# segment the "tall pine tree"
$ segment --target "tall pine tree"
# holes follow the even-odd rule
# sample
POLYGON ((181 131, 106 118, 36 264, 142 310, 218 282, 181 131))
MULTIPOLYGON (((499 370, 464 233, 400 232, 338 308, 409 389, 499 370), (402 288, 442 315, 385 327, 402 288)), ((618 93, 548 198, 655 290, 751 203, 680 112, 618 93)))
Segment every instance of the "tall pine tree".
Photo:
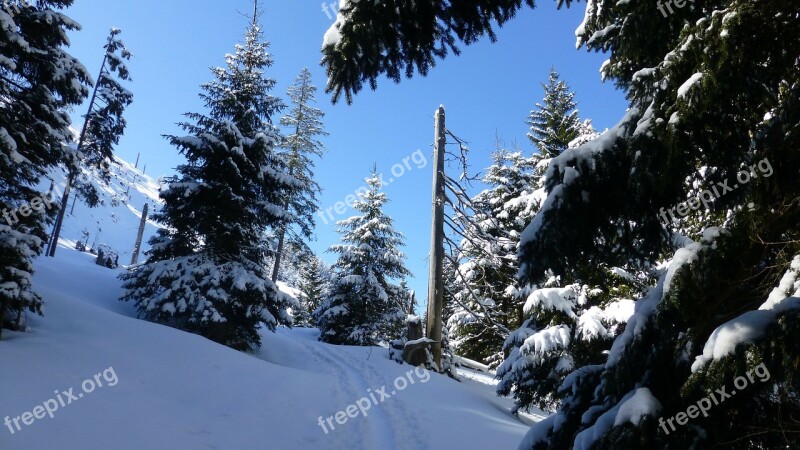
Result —
POLYGON ((245 350, 261 345, 257 328, 262 324, 273 331, 280 324, 291 325, 291 315, 286 310, 299 307, 296 301, 281 293, 269 278, 265 265, 266 251, 265 233, 268 227, 280 228, 295 219, 285 208, 284 198, 301 184, 296 178, 290 176, 284 160, 277 155, 276 148, 282 140, 270 119, 283 108, 282 102, 269 94, 276 81, 265 76, 264 71, 271 66, 272 60, 255 15, 245 34, 245 42, 226 58, 227 66, 213 69, 215 80, 204 85, 201 96, 208 110, 208 114, 190 113, 186 115, 191 121, 180 125, 189 135, 167 137, 185 156, 188 162, 178 167, 178 176, 172 178, 161 195, 165 205, 156 219, 166 226, 152 239, 148 262, 123 276, 127 292, 122 300, 134 301, 141 317, 197 333, 236 349, 245 350))
POLYGON ((374 171, 366 180, 369 190, 359 192, 359 198, 353 207, 362 214, 339 222, 342 243, 330 248, 340 256, 334 266, 334 279, 328 296, 315 313, 315 319, 320 329, 322 341, 337 344, 362 345, 372 345, 382 342, 387 342, 397 336, 406 316, 407 294, 394 282, 410 275, 403 263, 404 255, 399 249, 403 244, 402 234, 394 230, 392 217, 385 215, 383 209, 388 200, 386 194, 382 192, 382 182, 378 174, 374 171))
MULTIPOLYGON (((301 186, 293 190, 286 202, 296 218, 295 223, 299 228, 301 236, 307 238, 311 236, 315 223, 312 213, 319 209, 317 199, 320 189, 314 178, 314 158, 322 156, 325 150, 320 138, 327 135, 322 122, 325 113, 312 106, 316 101, 316 88, 312 83, 310 71, 305 67, 287 92, 291 105, 290 112, 281 118, 280 123, 287 131, 282 147, 286 150, 285 155, 290 175, 300 180, 301 186)), ((273 271, 273 281, 277 281, 284 249, 286 235, 291 231, 281 227, 278 231, 278 242, 273 271)))
MULTIPOLYGON (((516 278, 519 267, 517 251, 521 233, 538 210, 545 197, 544 174, 551 158, 570 148, 578 146, 597 137, 590 120, 580 122, 574 99, 575 95, 559 77, 555 70, 551 70, 548 84, 543 84, 545 94, 543 104, 537 103, 527 122, 531 127, 530 139, 539 152, 528 158, 520 152, 499 148, 493 156, 494 162, 482 181, 491 187, 473 198, 472 203, 476 209, 474 217, 463 217, 467 234, 461 246, 460 279, 464 280, 458 294, 458 303, 448 325, 455 350, 462 355, 495 366, 503 362, 503 356, 522 344, 513 336, 509 342, 509 330, 521 326, 531 312, 522 310, 529 290, 520 290, 516 278)), ((515 395, 530 386, 531 381, 514 386, 515 395)), ((510 383, 500 389, 505 394, 512 390, 510 383)), ((527 407, 531 402, 524 400, 522 404, 527 407)))
POLYGON ((43 175, 60 164, 73 169, 75 159, 64 143, 71 142, 70 121, 67 109, 80 103, 87 95, 91 78, 82 64, 63 49, 69 44, 67 33, 79 29, 79 25, 59 11, 73 4, 71 0, 43 1, 14 3, 4 2, 0 3, 0 210, 2 214, 0 221, 0 336, 7 317, 19 318, 25 310, 41 314, 43 299, 32 290, 33 259, 42 253, 47 224, 57 211, 57 206, 42 201, 47 195, 34 189, 43 175))

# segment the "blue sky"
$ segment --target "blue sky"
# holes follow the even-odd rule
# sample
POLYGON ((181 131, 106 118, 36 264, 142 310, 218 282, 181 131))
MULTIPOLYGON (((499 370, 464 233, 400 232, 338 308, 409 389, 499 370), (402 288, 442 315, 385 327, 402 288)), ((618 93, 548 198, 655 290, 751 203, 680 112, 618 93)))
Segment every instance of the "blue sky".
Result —
MULTIPOLYGON (((582 118, 591 118, 598 129, 610 128, 622 117, 627 104, 622 93, 609 83, 602 83, 598 70, 606 56, 575 49, 574 30, 582 21, 585 5, 578 3, 571 9, 556 10, 554 1, 541 0, 536 10, 525 10, 498 32, 498 42, 491 44, 487 38, 464 49, 462 55, 441 61, 426 78, 416 77, 398 84, 382 79, 377 91, 364 91, 355 98, 353 105, 333 104, 324 92, 325 74, 319 65, 322 37, 333 21, 323 12, 322 1, 261 0, 262 24, 276 64, 268 74, 279 82, 275 94, 285 97, 285 91, 303 67, 309 67, 320 90, 318 106, 326 112, 325 125, 330 134, 324 141, 329 153, 317 165, 317 178, 323 189, 321 209, 331 208, 359 188, 375 163, 388 181, 392 166, 408 161, 402 175, 385 188, 391 202, 386 209, 407 239, 408 268, 417 276, 409 283, 424 304, 427 281, 432 166, 422 167, 408 159, 419 149, 431 163, 434 110, 441 104, 446 105, 448 128, 469 143, 474 171, 486 168, 497 135, 509 145, 516 141, 525 151, 534 152, 527 139, 526 116, 542 96, 541 86, 553 65, 576 93, 582 118)), ((66 13, 83 26, 83 31, 71 34, 71 51, 96 77, 109 27, 122 28, 122 37, 135 56, 129 65, 134 80, 129 86, 136 99, 127 114, 128 128, 116 152, 131 163, 139 152, 149 175, 170 175, 183 158, 160 135, 180 132, 175 125, 186 111, 203 111, 198 95, 200 84, 211 80, 210 67, 224 64, 224 57, 241 39, 248 20, 240 14, 252 11, 251 0, 214 1, 210 0, 78 0, 66 13)), ((311 246, 330 263, 336 256, 322 253, 339 238, 334 224, 318 220, 317 239, 311 246)), ((84 107, 76 109, 73 117, 77 123, 84 107)), ((352 211, 336 216, 336 220, 348 217, 352 211)))

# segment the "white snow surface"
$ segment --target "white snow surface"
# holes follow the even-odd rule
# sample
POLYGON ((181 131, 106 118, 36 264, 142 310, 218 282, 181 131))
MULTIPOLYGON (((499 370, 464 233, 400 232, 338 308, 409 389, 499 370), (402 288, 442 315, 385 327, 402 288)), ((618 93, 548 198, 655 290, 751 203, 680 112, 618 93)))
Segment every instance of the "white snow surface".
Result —
POLYGON ((492 376, 482 374, 479 381, 466 378, 462 384, 436 373, 425 383, 412 374, 416 382, 379 404, 326 434, 318 424, 318 418, 332 416, 385 385, 387 394, 396 391, 393 382, 413 368, 390 361, 385 348, 334 346, 318 342, 316 329, 278 329, 278 333, 263 332, 263 348, 255 354, 242 354, 198 336, 136 319, 133 305, 118 300, 122 292, 118 272, 95 265, 90 255, 62 248, 55 258, 38 259, 34 281, 45 302, 45 317, 30 317, 30 333, 4 332, 0 347, 3 363, 0 373, 0 418, 20 416, 55 396, 54 390, 81 392, 81 382, 112 367, 119 381, 115 386, 105 386, 37 421, 12 435, 4 425, 0 430, 0 449, 29 450, 56 448, 67 450, 136 449, 368 449, 514 448, 529 429, 529 420, 515 418, 508 412, 512 400, 495 397, 492 376))

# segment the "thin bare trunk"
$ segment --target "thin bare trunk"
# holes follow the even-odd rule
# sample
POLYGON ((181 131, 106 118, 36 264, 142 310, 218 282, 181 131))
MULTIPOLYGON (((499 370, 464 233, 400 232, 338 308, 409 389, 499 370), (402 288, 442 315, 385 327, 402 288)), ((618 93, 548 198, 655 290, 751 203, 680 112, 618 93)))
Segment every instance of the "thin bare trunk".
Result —
POLYGON ((272 275, 272 281, 276 283, 278 280, 278 276, 284 247, 285 243, 285 236, 286 232, 283 228, 280 232, 280 234, 277 251, 275 259, 275 262, 272 275))

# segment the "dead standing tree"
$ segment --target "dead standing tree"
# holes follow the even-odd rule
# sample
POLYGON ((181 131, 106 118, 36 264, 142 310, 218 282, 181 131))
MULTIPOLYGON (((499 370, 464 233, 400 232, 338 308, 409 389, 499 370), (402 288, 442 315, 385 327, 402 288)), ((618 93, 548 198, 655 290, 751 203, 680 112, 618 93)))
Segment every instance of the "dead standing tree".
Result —
MULTIPOLYGON (((444 302, 445 294, 448 289, 444 281, 444 271, 445 259, 456 271, 454 283, 463 285, 468 293, 475 297, 474 293, 469 287, 469 282, 459 268, 459 239, 475 243, 479 239, 486 239, 483 229, 472 220, 476 207, 467 191, 471 184, 478 177, 468 175, 468 148, 465 141, 459 138, 446 128, 445 113, 444 107, 440 106, 435 115, 434 174, 433 189, 433 210, 431 240, 426 335, 432 342, 433 363, 442 370, 442 338, 444 302), (460 166, 461 172, 457 179, 447 175, 446 160, 448 156, 460 166), (451 137, 459 149, 457 153, 447 152, 447 136, 451 137), (446 253, 445 246, 449 249, 446 253)), ((478 312, 474 311, 458 299, 454 292, 449 292, 448 298, 452 299, 473 316, 476 320, 496 329, 504 335, 510 334, 510 330, 493 319, 480 299, 474 298, 475 302, 482 310, 478 312)), ((479 244, 473 247, 483 249, 479 244)), ((493 256, 487 253, 486 257, 493 256)))

